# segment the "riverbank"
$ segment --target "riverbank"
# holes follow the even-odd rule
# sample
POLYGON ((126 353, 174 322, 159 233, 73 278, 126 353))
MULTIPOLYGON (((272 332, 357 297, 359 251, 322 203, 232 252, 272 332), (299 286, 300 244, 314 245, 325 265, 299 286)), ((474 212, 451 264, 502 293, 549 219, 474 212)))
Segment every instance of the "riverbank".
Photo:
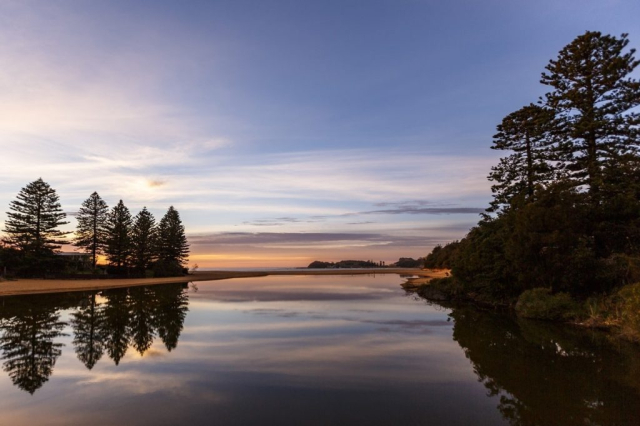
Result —
POLYGON ((162 278, 138 278, 134 279, 76 280, 21 279, 0 282, 0 296, 55 293, 81 291, 96 291, 117 288, 173 283, 185 283, 197 281, 207 281, 238 278, 257 277, 272 275, 349 275, 382 274, 415 275, 426 280, 445 276, 442 271, 435 270, 424 270, 413 268, 370 268, 366 269, 343 269, 309 270, 305 269, 289 270, 223 271, 209 271, 195 272, 185 276, 162 278))
POLYGON ((414 293, 426 300, 438 303, 444 302, 470 306, 486 310, 500 310, 520 318, 606 331, 611 335, 626 340, 640 343, 640 283, 623 286, 609 294, 593 296, 585 300, 574 299, 567 293, 552 293, 548 288, 538 288, 525 291, 516 300, 498 300, 467 292, 453 278, 429 280, 417 276, 400 285, 408 292, 414 293))

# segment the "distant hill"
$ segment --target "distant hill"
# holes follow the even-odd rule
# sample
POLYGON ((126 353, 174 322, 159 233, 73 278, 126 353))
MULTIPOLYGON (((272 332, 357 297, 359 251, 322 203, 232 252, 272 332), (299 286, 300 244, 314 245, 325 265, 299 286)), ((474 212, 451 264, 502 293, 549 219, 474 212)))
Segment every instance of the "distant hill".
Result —
POLYGON ((402 268, 417 268, 422 267, 423 261, 422 259, 404 258, 400 258, 398 262, 396 262, 393 266, 399 267, 402 268))
POLYGON ((379 262, 368 261, 358 260, 342 260, 338 262, 331 262, 315 261, 309 264, 308 268, 316 269, 333 268, 378 268, 384 266, 379 262))
POLYGON ((368 260, 367 261, 359 260, 342 260, 338 262, 331 262, 319 261, 317 260, 308 265, 308 268, 313 269, 340 268, 381 268, 391 266, 403 268, 418 268, 422 266, 423 260, 422 258, 418 259, 408 258, 400 258, 397 262, 391 265, 386 265, 384 261, 377 262, 368 260))

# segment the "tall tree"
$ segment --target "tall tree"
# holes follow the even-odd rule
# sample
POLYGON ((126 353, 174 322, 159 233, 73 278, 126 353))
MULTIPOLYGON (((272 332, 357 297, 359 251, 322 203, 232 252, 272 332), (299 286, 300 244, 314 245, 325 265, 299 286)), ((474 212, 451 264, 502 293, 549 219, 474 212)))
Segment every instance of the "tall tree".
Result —
POLYGON ((159 260, 168 263, 174 263, 179 265, 183 265, 187 261, 189 252, 189 247, 185 233, 185 229, 178 212, 172 205, 161 220, 158 227, 158 254, 159 260))
POLYGON ((132 263, 135 269, 140 272, 144 272, 149 266, 154 259, 155 246, 156 240, 156 231, 155 220, 152 214, 145 207, 135 216, 131 234, 132 254, 132 263))
POLYGON ((508 205, 513 198, 519 195, 524 195, 527 201, 533 200, 536 186, 550 180, 553 176, 553 170, 548 161, 549 134, 551 130, 553 121, 553 111, 536 105, 531 104, 506 116, 497 128, 498 132, 494 137, 492 149, 513 151, 512 155, 502 158, 497 166, 492 167, 492 171, 488 178, 495 183, 491 188, 495 198, 488 211, 496 211, 503 205, 508 205))
POLYGON ((124 204, 121 199, 118 204, 112 208, 107 217, 105 229, 106 231, 106 241, 105 252, 111 265, 115 266, 119 268, 127 267, 131 253, 131 235, 132 219, 129 210, 124 204))
POLYGON ((66 215, 62 210, 56 191, 40 178, 30 183, 19 192, 16 200, 11 202, 4 230, 8 237, 6 241, 10 245, 19 249, 25 254, 38 260, 53 254, 55 250, 60 249, 61 244, 66 243, 62 239, 67 233, 57 229, 69 222, 65 221, 66 215))
POLYGON ((578 185, 588 184, 591 195, 597 194, 603 183, 603 167, 617 167, 618 156, 639 152, 640 114, 633 109, 640 106, 640 82, 628 76, 640 63, 634 57, 635 49, 623 52, 628 44, 627 34, 622 34, 620 38, 591 31, 587 31, 561 50, 556 60, 551 60, 542 74, 541 83, 552 87, 553 91, 546 94, 546 105, 556 113, 558 146, 565 154, 561 161, 578 185))
POLYGON ((97 255, 102 253, 105 242, 105 229, 108 213, 108 207, 105 201, 101 198, 97 192, 93 192, 88 199, 84 201, 76 217, 77 221, 76 237, 74 245, 83 249, 92 255, 92 261, 93 269, 95 269, 97 261, 97 255))

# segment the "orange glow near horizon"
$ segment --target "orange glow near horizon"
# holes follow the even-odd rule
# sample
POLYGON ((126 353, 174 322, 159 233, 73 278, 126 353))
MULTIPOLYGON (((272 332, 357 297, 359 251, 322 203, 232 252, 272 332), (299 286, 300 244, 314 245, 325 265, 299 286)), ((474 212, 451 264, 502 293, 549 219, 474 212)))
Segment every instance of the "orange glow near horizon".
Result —
POLYGON ((244 254, 232 254, 228 255, 222 254, 196 254, 189 257, 189 265, 192 266, 196 264, 201 268, 218 268, 247 267, 295 267, 306 266, 315 259, 308 256, 276 256, 244 254))

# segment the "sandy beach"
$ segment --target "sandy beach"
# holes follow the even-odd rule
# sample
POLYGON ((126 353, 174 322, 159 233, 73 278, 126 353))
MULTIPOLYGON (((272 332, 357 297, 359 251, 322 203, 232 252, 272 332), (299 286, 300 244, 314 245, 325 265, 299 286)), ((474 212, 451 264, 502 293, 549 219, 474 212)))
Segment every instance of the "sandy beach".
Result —
POLYGON ((200 271, 182 277, 154 278, 87 280, 67 280, 21 279, 0 282, 0 296, 7 296, 33 294, 58 293, 62 292, 99 290, 137 286, 173 283, 185 283, 197 281, 206 281, 237 278, 256 277, 272 275, 351 275, 374 274, 390 274, 413 275, 423 282, 427 282, 430 278, 443 277, 446 271, 434 270, 425 270, 410 268, 382 268, 378 269, 343 269, 309 270, 304 269, 275 271, 271 270, 241 271, 200 271))

